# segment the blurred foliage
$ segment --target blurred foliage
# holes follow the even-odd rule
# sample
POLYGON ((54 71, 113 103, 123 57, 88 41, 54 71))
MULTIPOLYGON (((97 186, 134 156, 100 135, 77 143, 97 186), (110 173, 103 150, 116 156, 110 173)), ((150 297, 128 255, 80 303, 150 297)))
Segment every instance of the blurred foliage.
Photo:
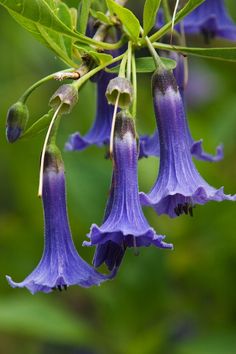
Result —
MULTIPOLYGON (((38 170, 40 152, 43 141, 43 134, 31 140, 20 141, 14 145, 7 145, 5 138, 5 118, 7 110, 30 84, 48 74, 63 68, 62 63, 25 31, 1 8, 0 19, 1 40, 0 45, 1 58, 0 75, 0 150, 1 158, 0 181, 0 253, 0 354, 54 354, 75 353, 147 354, 232 354, 236 352, 236 317, 235 284, 236 268, 235 205, 229 202, 213 203, 195 209, 194 219, 185 216, 172 220, 165 216, 159 217, 151 210, 145 210, 148 219, 158 232, 167 235, 167 240, 176 246, 173 252, 153 248, 141 249, 139 257, 133 255, 132 250, 128 251, 117 277, 114 281, 92 289, 69 288, 67 292, 59 293, 30 295, 26 290, 11 289, 3 277, 9 273, 15 281, 21 280, 33 270, 41 256, 43 245, 43 221, 41 203, 37 196, 38 170)), ((236 101, 235 64, 200 60, 190 60, 190 78, 194 92, 188 91, 188 115, 193 136, 197 139, 203 138, 205 149, 212 152, 219 142, 223 142, 225 147, 225 159, 217 164, 195 162, 203 175, 212 185, 218 187, 225 184, 227 193, 236 192, 236 101), (200 74, 202 79, 203 96, 201 90, 195 91, 200 74)), ((111 172, 111 162, 104 159, 105 150, 93 147, 81 153, 63 153, 67 170, 68 208, 75 242, 81 254, 86 260, 91 261, 93 250, 80 247, 93 221, 100 225, 108 192, 111 172)), ((66 116, 61 125, 59 140, 62 149, 68 135, 76 130, 86 132, 92 121, 95 110, 95 84, 89 83, 82 90, 79 103, 70 116, 66 116)), ((139 106, 137 119, 139 130, 144 133, 151 132, 155 126, 150 91, 150 75, 144 75, 138 79, 139 106)), ((49 83, 37 91, 29 101, 31 123, 47 111, 49 98, 57 87, 58 83, 49 83)), ((158 166, 157 159, 151 158, 140 161, 140 189, 147 191, 155 180, 158 166)), ((236 6, 233 0, 227 2, 236 21, 236 6)), ((135 13, 139 16, 140 10, 137 6, 135 13)))

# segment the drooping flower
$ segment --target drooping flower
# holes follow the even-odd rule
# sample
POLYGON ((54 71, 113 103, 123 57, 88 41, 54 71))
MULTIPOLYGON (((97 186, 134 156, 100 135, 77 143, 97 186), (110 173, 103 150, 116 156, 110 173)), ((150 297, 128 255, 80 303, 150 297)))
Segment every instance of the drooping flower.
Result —
MULTIPOLYGON (((198 160, 202 160, 211 162, 215 162, 220 161, 223 157, 223 146, 219 145, 216 149, 216 154, 214 155, 205 152, 202 145, 203 141, 201 138, 201 140, 195 141, 192 136, 189 128, 186 116, 185 117, 185 124, 187 139, 189 144, 189 148, 192 155, 198 160)), ((186 84, 185 73, 185 58, 180 54, 173 52, 168 52, 168 54, 163 54, 176 61, 176 67, 173 71, 174 76, 178 85, 178 89, 185 106, 185 88, 186 84)), ((160 144, 158 134, 157 129, 152 136, 140 136, 140 151, 139 158, 151 156, 160 157, 160 144)))
POLYGON ((138 159, 134 124, 132 119, 127 112, 123 111, 117 114, 115 128, 114 143, 113 150, 114 162, 111 194, 108 203, 104 223, 99 227, 93 223, 89 235, 90 241, 83 244, 88 246, 95 245, 103 246, 96 250, 94 262, 96 266, 104 262, 111 268, 121 260, 126 247, 133 247, 148 246, 152 244, 161 248, 172 248, 172 245, 164 242, 164 236, 157 235, 153 228, 150 227, 144 216, 139 199, 137 175, 137 159, 138 159))
POLYGON ((206 0, 192 12, 187 16, 183 19, 184 29, 185 33, 190 34, 201 34, 205 37, 206 41, 218 37, 223 38, 229 40, 236 41, 236 26, 230 17, 225 6, 224 0, 206 0))
POLYGON ((45 242, 43 255, 38 265, 34 271, 21 282, 17 283, 12 280, 11 277, 7 276, 8 281, 12 287, 25 287, 33 294, 39 291, 47 293, 55 289, 63 290, 72 285, 79 285, 83 287, 89 287, 94 285, 98 285, 102 282, 112 277, 115 273, 108 275, 102 275, 80 257, 75 248, 72 238, 68 221, 66 206, 64 169, 62 160, 49 150, 45 157, 43 184, 43 198, 45 229, 45 242))
POLYGON ((171 218, 184 213, 192 215, 192 209, 195 204, 204 204, 209 201, 236 200, 236 196, 225 195, 222 187, 218 190, 212 187, 201 177, 193 163, 189 147, 188 134, 186 127, 186 122, 184 106, 174 77, 171 71, 160 69, 153 75, 152 86, 154 105, 159 135, 160 145, 160 165, 158 178, 149 194, 141 193, 140 195, 142 204, 152 206, 158 214, 168 214, 171 218))
MULTIPOLYGON (((222 38, 231 41, 236 41, 236 25, 231 18, 228 13, 224 0, 205 0, 204 2, 192 11, 189 15, 184 18, 182 22, 175 25, 175 29, 181 33, 183 28, 185 34, 192 35, 203 35, 207 43, 212 39, 216 37, 222 38), (181 27, 183 23, 183 27, 181 27)), ((155 25, 157 29, 163 26, 165 22, 163 9, 158 12, 155 25)))
MULTIPOLYGON (((105 263, 110 271, 116 267, 118 269, 122 261, 124 254, 125 254, 126 246, 123 244, 120 245, 112 241, 108 241, 102 244, 98 244, 95 251, 93 260, 93 264, 96 268, 105 263)), ((104 223, 108 217, 111 211, 112 206, 114 197, 114 176, 113 174, 112 179, 110 193, 107 203, 103 222, 104 223)), ((85 244, 86 246, 86 241, 85 244)))
POLYGON ((96 111, 96 116, 93 125, 89 131, 83 136, 78 132, 75 133, 70 136, 65 146, 65 149, 70 151, 77 150, 83 150, 91 145, 101 146, 109 143, 110 134, 111 128, 111 124, 113 112, 113 106, 108 104, 105 94, 109 82, 115 75, 103 71, 96 83, 97 98, 96 111))

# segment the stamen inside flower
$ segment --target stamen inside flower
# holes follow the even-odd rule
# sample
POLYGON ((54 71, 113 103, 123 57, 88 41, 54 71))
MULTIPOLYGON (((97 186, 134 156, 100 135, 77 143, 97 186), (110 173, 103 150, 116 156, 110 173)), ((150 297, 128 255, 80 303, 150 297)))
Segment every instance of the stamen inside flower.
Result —
POLYGON ((194 205, 192 205, 192 203, 187 202, 183 204, 178 203, 174 210, 177 216, 179 216, 184 213, 187 215, 193 216, 193 209, 194 205))
POLYGON ((52 287, 52 290, 59 290, 60 292, 64 290, 66 291, 68 287, 66 284, 61 284, 63 285, 58 285, 54 287, 52 287))

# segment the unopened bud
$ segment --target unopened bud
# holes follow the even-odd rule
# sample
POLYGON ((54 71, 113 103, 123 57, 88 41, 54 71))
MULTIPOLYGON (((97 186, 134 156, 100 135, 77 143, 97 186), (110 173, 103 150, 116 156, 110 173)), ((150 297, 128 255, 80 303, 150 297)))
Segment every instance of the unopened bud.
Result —
POLYGON ((24 132, 29 116, 29 114, 28 109, 26 105, 20 101, 12 105, 9 109, 7 114, 6 125, 6 135, 8 142, 12 143, 19 139, 23 132, 24 132))
POLYGON ((118 97, 119 96, 118 102, 118 106, 121 108, 128 108, 132 102, 133 96, 133 88, 131 83, 128 79, 121 77, 116 77, 110 81, 107 87, 106 94, 107 99, 109 103, 115 105, 118 97))
POLYGON ((56 109, 60 106, 61 106, 60 111, 61 114, 65 114, 70 113, 73 107, 74 107, 78 100, 78 91, 73 85, 69 84, 65 84, 61 86, 60 86, 56 92, 54 93, 49 102, 50 106, 56 109))

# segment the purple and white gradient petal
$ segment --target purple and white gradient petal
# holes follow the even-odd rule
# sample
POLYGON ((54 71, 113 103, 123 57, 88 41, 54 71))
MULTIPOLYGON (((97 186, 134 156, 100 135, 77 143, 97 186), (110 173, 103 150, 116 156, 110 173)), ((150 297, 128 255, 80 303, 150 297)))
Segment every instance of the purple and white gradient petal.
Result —
MULTIPOLYGON (((186 116, 185 118, 185 122, 187 138, 189 143, 189 148, 192 155, 198 160, 213 162, 217 162, 224 158, 223 149, 223 145, 217 146, 215 155, 210 154, 204 151, 202 144, 203 144, 203 140, 195 141, 192 136, 188 124, 186 116)), ((180 94, 185 106, 185 88, 186 84, 185 73, 185 58, 181 55, 177 53, 173 52, 167 52, 169 53, 163 52, 166 56, 176 61, 177 64, 175 69, 173 71, 178 87, 180 94)), ((160 145, 159 138, 157 130, 150 136, 146 135, 140 137, 140 149, 139 158, 151 156, 158 157, 160 156, 160 145)))
POLYGON ((183 213, 192 215, 192 209, 195 204, 204 204, 209 201, 236 200, 236 196, 225 195, 222 187, 218 190, 209 185, 199 174, 193 162, 189 148, 189 139, 186 127, 186 120, 184 106, 173 74, 170 71, 162 70, 154 74, 152 82, 154 106, 159 134, 160 146, 160 164, 158 177, 152 189, 148 194, 140 193, 141 202, 144 205, 152 206, 158 214, 167 214, 171 217, 176 217, 183 213))
MULTIPOLYGON (((152 244, 161 248, 172 248, 172 245, 164 242, 164 236, 157 235, 154 229, 150 227, 143 213, 139 199, 137 173, 137 160, 138 160, 136 139, 133 120, 125 112, 120 112, 116 118, 114 145, 113 151, 114 157, 114 166, 112 184, 112 192, 110 198, 110 210, 104 222, 100 227, 94 224, 92 226, 89 235, 90 241, 83 244, 88 246, 95 245, 107 245, 107 242, 111 241, 123 250, 127 247, 135 247, 148 246, 152 244)), ((96 255, 96 261, 104 257, 101 254, 101 258, 96 255)), ((99 260, 98 265, 102 262, 99 260)), ((101 250, 105 253, 105 249, 101 250)))
POLYGON ((78 285, 82 287, 90 287, 94 285, 98 285, 113 276, 115 274, 105 275, 101 274, 97 271, 80 257, 75 248, 72 238, 69 225, 66 207, 65 184, 64 168, 62 164, 55 161, 50 154, 46 154, 46 166, 43 179, 43 198, 45 229, 45 242, 43 255, 38 265, 32 273, 26 277, 24 281, 18 283, 13 281, 8 275, 7 280, 12 287, 25 287, 33 294, 39 291, 48 293, 55 289, 63 290, 72 285, 78 285))

